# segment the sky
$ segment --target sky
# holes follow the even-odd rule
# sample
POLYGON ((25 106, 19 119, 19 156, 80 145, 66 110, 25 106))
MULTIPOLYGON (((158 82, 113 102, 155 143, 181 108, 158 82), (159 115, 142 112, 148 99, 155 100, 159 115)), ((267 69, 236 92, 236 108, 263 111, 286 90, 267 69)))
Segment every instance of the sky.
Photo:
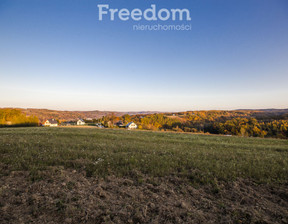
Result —
POLYGON ((288 108, 288 0, 282 0, 153 0, 0 0, 0 107, 43 108, 62 110, 166 111, 176 111, 220 109, 224 110, 243 109, 288 108), (136 8, 144 10, 155 4, 157 9, 189 9, 192 21, 143 21, 122 21, 117 18, 112 22, 106 14, 100 22, 97 4, 108 4, 110 8, 122 9, 126 8, 131 11, 136 8), (156 25, 191 25, 191 31, 133 31, 133 25, 156 25))

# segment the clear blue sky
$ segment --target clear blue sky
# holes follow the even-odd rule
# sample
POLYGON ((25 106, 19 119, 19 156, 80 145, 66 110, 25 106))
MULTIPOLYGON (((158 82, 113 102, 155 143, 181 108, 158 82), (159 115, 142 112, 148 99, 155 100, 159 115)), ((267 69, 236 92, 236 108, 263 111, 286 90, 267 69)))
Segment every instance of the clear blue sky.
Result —
MULTIPOLYGON (((267 108, 288 108, 288 0, 160 0, 156 1, 140 0, 0 0, 0 107, 26 107, 68 110, 103 110, 136 111, 144 110, 177 111, 207 109, 267 108), (150 24, 146 22, 98 20, 97 4, 109 4, 111 8, 145 9, 156 3, 157 8, 186 8, 190 10, 192 20, 186 23, 192 26, 192 31, 133 31, 132 24, 150 24)), ((182 24, 182 22, 163 21, 150 23, 152 24, 182 24)))

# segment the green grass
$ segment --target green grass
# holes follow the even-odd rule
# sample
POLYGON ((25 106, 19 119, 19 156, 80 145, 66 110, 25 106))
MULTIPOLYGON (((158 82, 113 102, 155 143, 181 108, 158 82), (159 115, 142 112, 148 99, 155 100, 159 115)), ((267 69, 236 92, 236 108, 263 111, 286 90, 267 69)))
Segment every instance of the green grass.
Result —
POLYGON ((52 166, 62 166, 79 170, 85 170, 87 176, 99 176, 104 177, 109 175, 137 177, 137 175, 160 176, 178 175, 195 183, 208 183, 214 180, 228 181, 240 178, 248 178, 257 182, 268 183, 273 182, 286 183, 288 179, 288 140, 250 138, 184 134, 142 131, 72 128, 1 128, 0 133, 0 159, 1 175, 5 175, 14 170, 30 171, 31 175, 36 173, 40 170, 44 170, 52 166))

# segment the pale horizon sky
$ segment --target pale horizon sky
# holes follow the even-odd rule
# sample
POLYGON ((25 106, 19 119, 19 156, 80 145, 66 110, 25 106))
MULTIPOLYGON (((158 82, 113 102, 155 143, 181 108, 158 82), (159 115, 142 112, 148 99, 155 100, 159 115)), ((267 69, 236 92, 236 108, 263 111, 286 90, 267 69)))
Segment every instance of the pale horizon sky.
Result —
MULTIPOLYGON (((0 8, 0 107, 40 108, 60 110, 145 111, 174 111, 203 110, 266 109, 271 108, 288 109, 288 0, 238 0, 234 1, 226 0, 167 0, 104 0, 25 0, 1 0, 0 8), (156 3, 157 8, 186 8, 190 10, 192 20, 184 23, 192 26, 192 31, 133 31, 132 26, 136 24, 149 24, 148 22, 118 21, 98 21, 97 4, 109 4, 111 8, 145 9, 156 3)), ((165 25, 182 23, 169 21, 155 23, 165 25)))

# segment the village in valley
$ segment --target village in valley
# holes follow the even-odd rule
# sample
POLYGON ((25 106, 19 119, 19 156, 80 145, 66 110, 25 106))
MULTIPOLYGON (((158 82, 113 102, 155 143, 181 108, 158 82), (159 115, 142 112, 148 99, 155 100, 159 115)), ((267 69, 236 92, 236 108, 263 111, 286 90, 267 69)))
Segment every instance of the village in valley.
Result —
POLYGON ((77 127, 82 126, 93 126, 99 128, 106 128, 104 127, 111 128, 125 128, 130 130, 132 129, 136 129, 139 127, 134 122, 130 122, 126 124, 122 121, 121 120, 116 122, 108 121, 106 126, 99 122, 98 123, 94 123, 94 120, 90 118, 86 119, 80 119, 68 121, 60 122, 59 120, 53 119, 47 119, 41 126, 47 127, 70 126, 74 127, 73 126, 77 127))

